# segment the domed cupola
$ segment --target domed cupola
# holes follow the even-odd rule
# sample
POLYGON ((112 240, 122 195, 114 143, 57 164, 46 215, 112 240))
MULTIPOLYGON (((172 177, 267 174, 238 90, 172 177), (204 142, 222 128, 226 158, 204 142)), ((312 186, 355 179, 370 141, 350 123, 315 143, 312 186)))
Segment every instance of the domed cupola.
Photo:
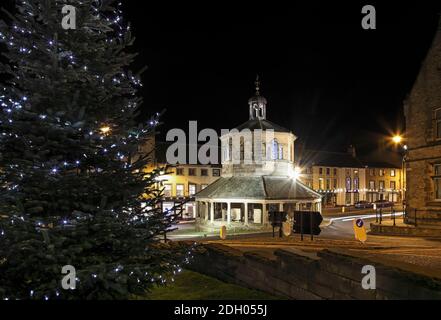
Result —
POLYGON ((264 97, 260 95, 260 83, 259 76, 257 76, 256 79, 255 83, 256 89, 256 93, 254 97, 250 98, 248 102, 249 106, 250 114, 250 120, 262 120, 266 119, 266 107, 267 101, 264 97))

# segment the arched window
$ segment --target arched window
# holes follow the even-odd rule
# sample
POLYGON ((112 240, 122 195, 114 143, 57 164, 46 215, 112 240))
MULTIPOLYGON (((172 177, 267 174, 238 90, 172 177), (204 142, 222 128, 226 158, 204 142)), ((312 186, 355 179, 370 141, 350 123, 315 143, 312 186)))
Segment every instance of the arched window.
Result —
POLYGON ((273 139, 271 147, 272 147, 271 154, 271 159, 273 160, 277 160, 279 155, 279 147, 278 143, 276 139, 273 139))
POLYGON ((244 139, 242 136, 240 139, 240 160, 242 161, 244 160, 245 146, 244 139))
POLYGON ((283 147, 280 143, 279 146, 278 159, 281 160, 283 159, 283 147))

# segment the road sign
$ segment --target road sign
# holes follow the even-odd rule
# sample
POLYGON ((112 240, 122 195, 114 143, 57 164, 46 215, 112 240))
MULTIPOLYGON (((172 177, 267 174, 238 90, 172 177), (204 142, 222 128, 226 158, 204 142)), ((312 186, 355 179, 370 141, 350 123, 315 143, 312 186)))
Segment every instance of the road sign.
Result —
POLYGON ((367 238, 367 234, 363 219, 359 218, 360 219, 355 219, 353 220, 353 224, 355 239, 358 240, 363 243, 366 242, 367 238))
POLYGON ((322 223, 323 219, 320 212, 301 211, 294 211, 294 224, 293 228, 295 233, 306 234, 318 235, 321 233, 320 224, 322 223))

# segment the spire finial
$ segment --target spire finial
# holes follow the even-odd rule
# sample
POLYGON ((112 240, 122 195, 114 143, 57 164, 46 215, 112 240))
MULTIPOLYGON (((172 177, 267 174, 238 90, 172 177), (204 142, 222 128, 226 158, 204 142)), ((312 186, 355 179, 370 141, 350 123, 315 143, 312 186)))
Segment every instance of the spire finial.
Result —
POLYGON ((256 88, 256 96, 259 96, 260 94, 260 83, 259 76, 257 73, 256 78, 255 84, 256 88))

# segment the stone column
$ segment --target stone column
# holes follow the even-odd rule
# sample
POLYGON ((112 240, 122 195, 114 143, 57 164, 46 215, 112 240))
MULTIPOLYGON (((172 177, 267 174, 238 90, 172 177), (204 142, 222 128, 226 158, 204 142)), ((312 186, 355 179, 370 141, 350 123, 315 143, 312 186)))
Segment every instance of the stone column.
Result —
POLYGON ((230 224, 231 222, 231 202, 228 202, 227 205, 227 224, 230 224))
POLYGON ((209 202, 205 202, 205 221, 208 221, 209 211, 209 202))
POLYGON ((248 225, 248 204, 246 201, 244 204, 244 224, 247 225, 248 225))
POLYGON ((197 201, 195 201, 195 204, 193 213, 193 217, 195 220, 198 216, 199 202, 197 201))
POLYGON ((211 202, 210 205, 210 220, 211 224, 214 224, 214 216, 215 202, 211 202))
POLYGON ((268 223, 268 217, 267 210, 265 202, 263 205, 262 203, 262 217, 263 225, 267 225, 268 223))

